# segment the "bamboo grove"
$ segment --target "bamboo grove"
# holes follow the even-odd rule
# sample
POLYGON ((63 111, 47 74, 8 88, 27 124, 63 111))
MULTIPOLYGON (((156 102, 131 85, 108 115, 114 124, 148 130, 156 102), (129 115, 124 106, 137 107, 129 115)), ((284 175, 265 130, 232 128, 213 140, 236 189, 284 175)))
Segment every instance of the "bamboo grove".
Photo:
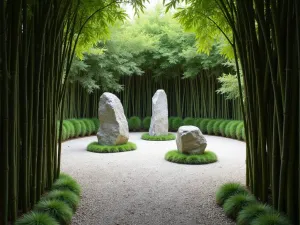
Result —
MULTIPOLYGON (((157 89, 164 89, 168 97, 168 106, 169 116, 190 117, 237 119, 242 119, 242 112, 238 100, 227 100, 224 95, 221 95, 216 92, 220 85, 217 80, 215 75, 207 74, 209 72, 203 72, 203 74, 193 78, 183 79, 179 76, 171 79, 165 79, 162 77, 158 79, 154 78, 152 74, 146 74, 139 76, 121 77, 120 84, 124 85, 124 90, 116 94, 120 99, 123 104, 124 110, 127 117, 136 116, 143 118, 147 116, 151 116, 152 97, 157 89)), ((103 91, 97 90, 92 93, 88 93, 79 83, 73 83, 68 85, 66 93, 66 99, 64 113, 64 118, 72 118, 97 117, 98 101, 103 91)))
MULTIPOLYGON (((96 1, 48 0, 43 1, 35 0, 0 0, 0 79, 1 83, 0 106, 0 196, 0 224, 7 224, 16 220, 20 213, 28 211, 51 185, 58 176, 60 169, 60 145, 56 145, 61 139, 61 135, 56 135, 57 121, 62 116, 63 100, 65 93, 70 66, 75 53, 75 47, 81 42, 80 38, 84 32, 85 25, 92 21, 92 17, 97 14, 96 21, 101 26, 97 31, 98 36, 106 30, 109 25, 104 21, 113 21, 124 16, 116 2, 96 1)), ((82 43, 88 43, 89 34, 84 36, 82 43)), ((135 6, 140 2, 136 1, 135 6)), ((60 124, 60 134, 62 129, 60 124)))
MULTIPOLYGON (((86 53, 81 60, 77 59, 73 61, 70 77, 71 84, 69 84, 66 94, 66 100, 64 118, 96 117, 99 97, 104 90, 116 93, 121 100, 127 117, 136 116, 143 118, 151 115, 151 98, 157 89, 164 89, 168 96, 169 116, 191 117, 227 118, 242 119, 242 114, 237 100, 227 100, 228 95, 222 95, 215 91, 223 86, 220 82, 220 78, 227 78, 228 74, 235 73, 235 65, 221 54, 222 40, 215 41, 206 53, 197 51, 196 36, 193 32, 185 32, 183 28, 172 13, 165 13, 165 8, 158 4, 155 8, 149 9, 142 15, 132 21, 128 21, 112 29, 110 40, 105 42, 101 41, 92 49, 101 54, 86 53)), ((233 82, 237 85, 237 81, 233 74, 233 82)), ((236 92, 238 97, 238 88, 233 88, 236 92)), ((228 89, 224 88, 226 94, 228 89)))
MULTIPOLYGON (((259 200, 272 203, 275 208, 286 213, 294 224, 300 224, 300 206, 299 139, 299 89, 300 43, 300 4, 298 0, 218 0, 210 1, 201 0, 193 2, 178 15, 182 23, 188 26, 192 23, 200 24, 202 19, 210 21, 212 25, 222 30, 233 48, 236 58, 240 62, 243 75, 245 94, 244 106, 247 146, 247 184, 259 200), (231 32, 225 32, 229 25, 231 32)), ((177 4, 175 0, 167 6, 172 7, 177 4)))

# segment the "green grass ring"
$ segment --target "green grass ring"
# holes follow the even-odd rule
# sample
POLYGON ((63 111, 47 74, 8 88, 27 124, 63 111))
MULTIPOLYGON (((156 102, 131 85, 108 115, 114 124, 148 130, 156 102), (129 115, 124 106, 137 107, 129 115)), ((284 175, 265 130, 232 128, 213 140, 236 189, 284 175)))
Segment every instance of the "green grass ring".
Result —
POLYGON ((174 134, 170 133, 168 135, 164 135, 152 136, 148 134, 150 133, 144 133, 141 138, 144 140, 153 141, 166 141, 175 140, 176 138, 176 136, 174 134))
POLYGON ((182 164, 195 164, 193 165, 207 164, 217 162, 217 156, 214 152, 210 151, 205 151, 204 154, 186 154, 182 153, 177 150, 172 150, 168 152, 167 152, 164 159, 170 162, 182 164))
POLYGON ((137 148, 136 144, 129 142, 125 144, 119 145, 107 146, 109 145, 101 145, 97 142, 91 142, 87 147, 87 151, 98 153, 112 153, 123 152, 130 151, 138 149, 137 148))

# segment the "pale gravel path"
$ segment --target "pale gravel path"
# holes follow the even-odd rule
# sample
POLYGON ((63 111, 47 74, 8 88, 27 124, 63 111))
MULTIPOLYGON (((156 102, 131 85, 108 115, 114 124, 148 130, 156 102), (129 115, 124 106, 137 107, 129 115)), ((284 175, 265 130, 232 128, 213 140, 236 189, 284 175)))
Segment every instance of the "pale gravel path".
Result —
POLYGON ((82 185, 82 199, 79 207, 72 221, 72 225, 180 225, 215 225, 236 224, 226 217, 221 208, 215 204, 215 193, 218 187, 226 182, 235 181, 245 183, 245 143, 236 140, 212 136, 206 136, 208 143, 208 148, 216 153, 219 159, 217 163, 205 165, 183 165, 168 162, 164 160, 165 153, 169 150, 176 149, 175 141, 155 142, 140 140, 141 133, 130 133, 130 141, 137 143, 138 149, 131 152, 104 154, 91 153, 85 150, 88 143, 96 141, 96 137, 89 137, 72 140, 63 143, 62 160, 62 171, 71 175, 82 185))

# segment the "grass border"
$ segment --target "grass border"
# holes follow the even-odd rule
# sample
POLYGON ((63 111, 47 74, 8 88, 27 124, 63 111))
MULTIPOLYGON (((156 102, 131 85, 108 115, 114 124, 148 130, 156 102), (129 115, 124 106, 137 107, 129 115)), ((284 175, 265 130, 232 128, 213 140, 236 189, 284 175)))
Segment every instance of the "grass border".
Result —
POLYGON ((176 138, 176 136, 174 134, 170 133, 168 135, 164 135, 152 136, 148 133, 144 133, 143 135, 142 133, 141 139, 149 141, 166 141, 175 140, 176 138))
POLYGON ((101 145, 97 142, 91 142, 87 147, 87 151, 97 153, 112 153, 123 152, 136 150, 137 148, 136 144, 131 142, 127 142, 126 144, 118 145, 109 146, 107 145, 101 145))
POLYGON ((203 154, 186 154, 182 153, 177 150, 171 150, 165 154, 165 160, 169 161, 170 162, 181 164, 188 164, 197 165, 208 164, 213 163, 218 161, 217 155, 214 152, 206 150, 203 154))

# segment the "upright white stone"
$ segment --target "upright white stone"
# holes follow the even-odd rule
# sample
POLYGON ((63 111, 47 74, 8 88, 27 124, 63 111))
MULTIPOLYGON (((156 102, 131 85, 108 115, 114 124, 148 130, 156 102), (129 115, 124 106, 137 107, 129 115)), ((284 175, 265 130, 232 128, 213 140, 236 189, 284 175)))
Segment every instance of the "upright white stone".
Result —
POLYGON ((152 115, 149 133, 151 136, 166 135, 168 134, 168 111, 167 96, 164 90, 161 89, 156 91, 156 92, 152 98, 152 115))
POLYGON ((129 138, 129 133, 128 124, 125 116, 123 107, 118 97, 111 93, 106 92, 101 95, 99 103, 98 115, 100 122, 100 127, 97 134, 98 139, 98 143, 102 145, 118 145, 127 143, 129 138))
POLYGON ((179 152, 185 153, 188 154, 203 154, 207 145, 207 142, 204 136, 198 127, 194 126, 180 126, 178 130, 176 140, 177 147, 179 152))

